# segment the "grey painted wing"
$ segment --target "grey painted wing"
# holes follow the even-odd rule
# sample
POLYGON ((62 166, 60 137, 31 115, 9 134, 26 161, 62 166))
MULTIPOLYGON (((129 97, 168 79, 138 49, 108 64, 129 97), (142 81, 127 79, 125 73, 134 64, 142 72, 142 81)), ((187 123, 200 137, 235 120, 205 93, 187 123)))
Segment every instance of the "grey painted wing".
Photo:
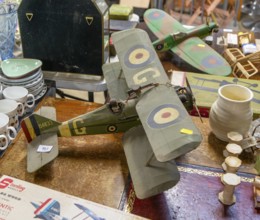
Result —
POLYGON ((200 132, 194 124, 191 118, 178 97, 173 87, 168 87, 164 85, 161 85, 150 90, 143 94, 136 106, 136 109, 152 148, 157 160, 163 162, 171 160, 196 148, 202 140, 200 132))
POLYGON ((154 156, 153 151, 147 138, 145 132, 141 126, 130 129, 124 134, 123 143, 125 153, 127 160, 128 165, 136 194, 138 198, 142 199, 147 198, 160 193, 171 188, 177 184, 180 178, 180 174, 174 161, 173 160, 168 162, 162 163, 157 160, 154 156))
POLYGON ((102 67, 104 76, 107 83, 108 91, 111 98, 118 100, 126 100, 128 96, 127 92, 129 89, 127 86, 125 77, 122 71, 122 70, 121 66, 119 62, 115 62, 117 63, 112 63, 104 64, 102 67))
POLYGON ((146 85, 150 83, 165 83, 169 80, 160 61, 153 47, 148 35, 145 31, 138 29, 132 29, 128 30, 119 32, 112 34, 112 38, 122 69, 126 79, 127 84, 129 88, 134 88, 146 85))

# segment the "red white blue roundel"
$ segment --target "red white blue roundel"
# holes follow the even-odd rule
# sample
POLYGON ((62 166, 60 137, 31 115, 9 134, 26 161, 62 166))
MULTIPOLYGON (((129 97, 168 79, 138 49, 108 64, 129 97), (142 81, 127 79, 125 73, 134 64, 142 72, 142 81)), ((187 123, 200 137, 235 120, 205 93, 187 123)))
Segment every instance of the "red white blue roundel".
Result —
POLYGON ((208 68, 215 68, 223 65, 224 64, 223 60, 218 57, 213 55, 210 55, 206 57, 202 60, 202 63, 203 67, 208 68))
POLYGON ((147 15, 148 19, 153 20, 162 19, 165 15, 165 13, 158 10, 154 11, 153 11, 147 15))
POLYGON ((112 133, 117 131, 117 126, 113 125, 108 125, 107 127, 107 131, 109 132, 113 132, 112 133))
POLYGON ((144 67, 150 63, 155 59, 155 54, 150 48, 143 45, 135 45, 128 50, 124 57, 124 62, 127 67, 131 68, 135 68, 144 67))
POLYGON ((152 128, 160 129, 161 128, 165 128, 170 126, 174 124, 184 118, 184 114, 181 110, 179 106, 171 104, 165 104, 157 107, 150 113, 147 119, 147 124, 152 128))

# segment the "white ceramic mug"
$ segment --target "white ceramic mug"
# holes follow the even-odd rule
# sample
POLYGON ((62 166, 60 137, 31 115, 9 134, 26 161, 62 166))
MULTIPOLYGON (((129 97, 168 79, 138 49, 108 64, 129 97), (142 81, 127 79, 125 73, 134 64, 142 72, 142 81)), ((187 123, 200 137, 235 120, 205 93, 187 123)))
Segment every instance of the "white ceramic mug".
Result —
POLYGON ((1 83, 0 85, 0 100, 4 98, 3 95, 3 87, 1 83))
MULTIPOLYGON (((3 94, 4 98, 14 100, 23 104, 24 106, 24 110, 26 113, 26 109, 29 108, 33 108, 35 104, 35 98, 33 94, 29 94, 28 90, 26 88, 19 86, 10 86, 12 87, 8 87, 3 90, 3 94)), ((21 108, 18 108, 18 111, 21 111, 21 108)))
POLYGON ((1 100, 0 101, 0 113, 4 113, 5 114, 9 117, 9 126, 12 126, 16 128, 17 129, 19 125, 19 121, 18 116, 23 116, 24 112, 24 108, 23 104, 14 100, 8 99, 3 99, 1 100), (18 111, 18 109, 21 109, 21 111, 18 111))
POLYGON ((2 113, 0 113, 0 150, 4 150, 8 147, 9 141, 14 140, 17 134, 15 127, 9 126, 9 118, 6 114, 2 113))

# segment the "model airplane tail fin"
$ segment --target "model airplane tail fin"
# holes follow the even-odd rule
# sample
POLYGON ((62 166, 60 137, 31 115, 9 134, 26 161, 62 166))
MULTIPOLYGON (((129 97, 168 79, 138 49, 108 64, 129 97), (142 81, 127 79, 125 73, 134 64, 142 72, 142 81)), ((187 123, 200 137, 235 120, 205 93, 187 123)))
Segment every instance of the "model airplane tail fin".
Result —
POLYGON ((26 118, 21 122, 21 126, 23 130, 28 142, 30 142, 36 137, 42 134, 56 131, 58 126, 62 123, 50 119, 39 115, 37 114, 32 114, 32 115, 26 118))
MULTIPOLYGON (((60 203, 57 201, 53 199, 49 198, 40 205, 37 208, 34 212, 34 214, 38 217, 42 216, 43 217, 47 217, 55 215, 59 216, 60 214, 60 203)), ((50 218, 45 218, 48 219, 50 218)))

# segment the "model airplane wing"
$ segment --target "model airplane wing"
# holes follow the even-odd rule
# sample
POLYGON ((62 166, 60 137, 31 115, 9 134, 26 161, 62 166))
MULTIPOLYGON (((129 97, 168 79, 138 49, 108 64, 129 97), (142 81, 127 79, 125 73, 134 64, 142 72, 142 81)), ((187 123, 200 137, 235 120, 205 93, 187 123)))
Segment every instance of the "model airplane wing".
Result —
POLYGON ((148 9, 144 14, 144 20, 147 25, 152 32, 160 39, 161 39, 170 34, 172 34, 180 32, 185 32, 189 29, 186 28, 180 23, 176 20, 174 19, 168 14, 161 10, 155 9, 148 9))
POLYGON ((103 65, 102 68, 105 79, 106 80, 109 93, 110 97, 117 100, 126 100, 128 96, 127 92, 129 89, 127 86, 125 77, 123 73, 122 74, 122 69, 120 63, 118 62, 114 63, 108 63, 103 65))
MULTIPOLYGON (((209 46, 202 40, 194 35, 182 41, 170 49, 174 53, 182 59, 197 69, 209 74, 215 75, 228 76, 231 72, 231 68, 224 58, 209 46)), ((187 33, 191 33, 190 29, 184 27, 176 20, 165 12, 161 10, 155 9, 148 9, 144 15, 144 19, 151 31, 160 39, 162 39, 170 35, 174 36, 175 35, 180 32, 187 33)))
POLYGON ((138 29, 132 29, 115 33, 112 36, 112 37, 116 50, 126 81, 128 88, 133 89, 153 83, 160 83, 164 84, 168 82, 168 78, 161 64, 146 32, 142 30, 138 29))
POLYGON ((134 92, 139 96, 139 100, 136 106, 136 109, 157 160, 163 162, 173 159, 197 147, 201 141, 201 134, 194 124, 180 100, 173 87, 169 84, 169 80, 146 32, 139 29, 133 29, 122 32, 114 33, 112 37, 128 86, 134 92))
POLYGON ((194 124, 191 118, 177 96, 173 95, 175 92, 174 88, 169 88, 161 86, 155 88, 142 96, 136 107, 140 119, 153 149, 154 154, 159 161, 164 162, 173 159, 194 149, 199 145, 202 139, 200 132, 194 124), (157 94, 161 94, 159 98, 157 94))
POLYGON ((135 192, 138 198, 143 199, 155 195, 175 186, 180 179, 180 175, 174 160, 169 161, 164 163, 159 162, 155 157, 149 141, 143 128, 140 126, 131 129, 124 134, 123 143, 124 149, 126 156, 128 165, 131 175, 132 180, 134 185, 135 192))
POLYGON ((185 61, 193 66, 199 70, 201 70, 206 73, 214 75, 225 76, 230 75, 231 71, 230 65, 226 62, 224 58, 209 46, 199 38, 197 37, 193 37, 184 41, 177 46, 172 48, 171 49, 172 52, 176 54, 185 61))

